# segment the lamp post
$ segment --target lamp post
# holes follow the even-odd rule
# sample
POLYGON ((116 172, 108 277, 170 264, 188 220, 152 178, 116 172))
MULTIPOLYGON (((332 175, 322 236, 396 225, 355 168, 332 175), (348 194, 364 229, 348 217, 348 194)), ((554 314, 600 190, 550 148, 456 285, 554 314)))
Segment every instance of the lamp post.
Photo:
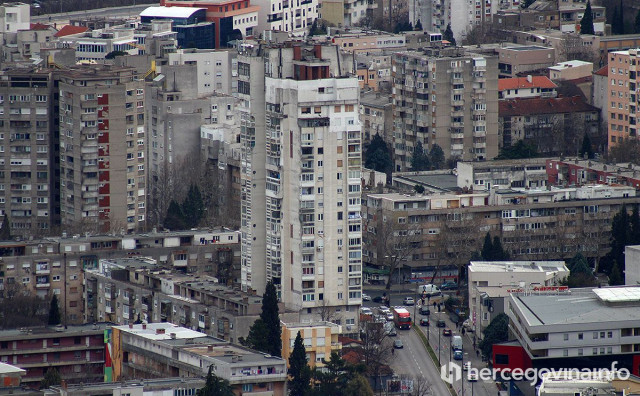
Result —
POLYGON ((438 329, 438 362, 440 365, 441 359, 441 333, 438 329))

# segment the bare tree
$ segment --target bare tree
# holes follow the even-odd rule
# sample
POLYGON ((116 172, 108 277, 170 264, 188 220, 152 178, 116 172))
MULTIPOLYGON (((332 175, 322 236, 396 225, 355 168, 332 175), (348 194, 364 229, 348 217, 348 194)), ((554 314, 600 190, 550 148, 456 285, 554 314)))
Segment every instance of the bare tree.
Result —
POLYGON ((393 358, 393 344, 386 332, 382 323, 374 322, 370 316, 365 319, 360 321, 361 337, 361 345, 355 349, 359 361, 363 363, 367 369, 367 373, 374 378, 378 376, 382 367, 390 364, 393 358))
POLYGON ((412 389, 410 393, 413 396, 433 396, 433 386, 430 380, 423 376, 419 376, 401 375, 399 379, 406 381, 412 381, 412 389))
POLYGON ((4 284, 0 300, 0 328, 5 329, 13 329, 21 327, 36 326, 45 326, 47 322, 51 296, 42 298, 33 293, 21 284, 13 282, 4 284))
POLYGON ((327 300, 328 299, 323 299, 322 305, 318 308, 318 312, 320 316, 321 321, 332 322, 337 318, 337 314, 335 310, 335 307, 328 305, 327 300))
POLYGON ((503 41, 508 41, 510 32, 501 28, 494 23, 487 21, 472 26, 464 35, 462 41, 462 45, 475 45, 497 43, 503 41))
POLYGON ((598 55, 590 45, 584 45, 583 38, 580 34, 574 33, 565 33, 559 49, 559 57, 558 61, 563 60, 561 61, 579 60, 593 63, 598 59, 598 55))

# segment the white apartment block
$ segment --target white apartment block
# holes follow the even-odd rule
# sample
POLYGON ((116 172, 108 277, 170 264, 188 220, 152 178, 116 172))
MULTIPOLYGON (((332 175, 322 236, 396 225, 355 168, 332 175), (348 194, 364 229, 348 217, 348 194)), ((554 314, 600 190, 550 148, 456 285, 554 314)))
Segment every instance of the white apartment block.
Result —
POLYGON ((261 34, 266 30, 271 30, 287 32, 294 36, 304 36, 308 31, 314 20, 318 18, 318 0, 256 0, 250 4, 260 6, 259 12, 257 32, 261 34))
POLYGON ((23 3, 6 3, 0 6, 0 33, 16 33, 20 30, 30 30, 30 5, 23 3))
POLYGON ((91 31, 75 36, 66 36, 59 41, 69 45, 75 49, 77 61, 86 61, 98 63, 103 63, 107 54, 114 51, 119 51, 124 52, 130 55, 137 55, 139 51, 137 39, 134 35, 134 29, 126 27, 115 27, 91 31))
POLYGON ((301 310, 302 321, 318 320, 324 307, 335 309, 338 324, 344 324, 347 333, 353 331, 357 322, 357 309, 361 304, 361 220, 360 216, 361 154, 361 128, 358 118, 359 91, 357 78, 348 76, 350 64, 331 46, 316 45, 311 52, 301 46, 263 49, 263 58, 255 62, 256 56, 239 54, 239 95, 246 101, 245 110, 260 106, 267 111, 262 114, 254 112, 244 118, 243 132, 242 251, 242 290, 252 288, 261 294, 267 281, 275 283, 287 308, 301 310))
POLYGON ((178 49, 176 53, 168 54, 168 64, 172 65, 195 64, 197 68, 197 93, 198 97, 212 94, 215 92, 230 95, 237 90, 237 63, 235 51, 223 50, 178 49))

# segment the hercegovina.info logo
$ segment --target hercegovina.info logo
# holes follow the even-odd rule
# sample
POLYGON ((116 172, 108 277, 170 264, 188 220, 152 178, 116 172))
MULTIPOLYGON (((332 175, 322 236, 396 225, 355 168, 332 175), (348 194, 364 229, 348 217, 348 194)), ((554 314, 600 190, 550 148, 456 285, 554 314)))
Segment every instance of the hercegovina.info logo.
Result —
MULTIPOLYGON (((624 368, 617 368, 618 362, 613 361, 610 369, 586 369, 567 368, 555 369, 537 368, 505 370, 485 368, 480 369, 468 366, 464 372, 469 381, 519 381, 526 380, 530 381, 531 385, 535 385, 538 381, 544 377, 557 379, 568 378, 586 380, 610 380, 614 378, 622 380, 626 380, 630 378, 630 373, 628 369, 624 368)), ((441 379, 446 382, 453 385, 454 383, 462 378, 463 371, 461 366, 453 362, 449 362, 441 367, 441 379)))

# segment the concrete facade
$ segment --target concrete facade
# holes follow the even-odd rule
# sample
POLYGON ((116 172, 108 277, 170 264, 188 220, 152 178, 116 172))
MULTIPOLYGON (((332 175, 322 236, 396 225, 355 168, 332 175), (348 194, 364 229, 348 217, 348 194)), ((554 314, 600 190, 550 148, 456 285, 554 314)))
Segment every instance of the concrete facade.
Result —
POLYGON ((608 100, 606 104, 608 109, 608 113, 606 118, 608 122, 608 146, 611 147, 623 142, 628 138, 637 138, 637 96, 635 92, 636 88, 640 58, 638 50, 632 49, 632 50, 612 52, 608 54, 608 100))

